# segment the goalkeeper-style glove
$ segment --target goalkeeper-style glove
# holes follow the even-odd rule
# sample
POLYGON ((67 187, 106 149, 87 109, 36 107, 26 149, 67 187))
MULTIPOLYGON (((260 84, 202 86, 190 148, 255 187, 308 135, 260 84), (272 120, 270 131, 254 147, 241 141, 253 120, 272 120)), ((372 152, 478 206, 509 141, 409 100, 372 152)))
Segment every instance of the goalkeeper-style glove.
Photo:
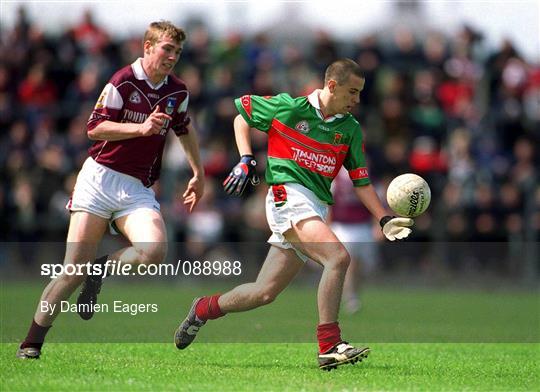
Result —
POLYGON ((228 195, 240 196, 246 187, 249 180, 253 186, 259 185, 260 181, 256 171, 256 161, 253 155, 243 155, 239 163, 231 171, 223 183, 224 190, 228 195))
POLYGON ((381 226, 383 234, 385 235, 387 239, 391 241, 403 239, 407 237, 412 231, 409 227, 413 225, 414 223, 413 219, 409 218, 398 217, 392 216, 384 216, 379 222, 381 226))

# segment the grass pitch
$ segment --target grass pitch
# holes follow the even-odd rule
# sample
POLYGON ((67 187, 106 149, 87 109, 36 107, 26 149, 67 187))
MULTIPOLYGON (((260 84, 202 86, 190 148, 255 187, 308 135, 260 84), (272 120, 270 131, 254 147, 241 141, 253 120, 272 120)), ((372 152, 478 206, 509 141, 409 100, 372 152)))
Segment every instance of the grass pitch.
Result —
POLYGON ((171 344, 156 343, 148 344, 64 344, 56 343, 47 345, 44 357, 37 361, 21 361, 14 358, 16 344, 2 344, 1 349, 3 375, 1 385, 3 390, 120 390, 253 391, 305 390, 309 391, 372 390, 426 390, 531 391, 539 388, 538 344, 371 344, 373 351, 368 359, 355 365, 344 365, 330 372, 324 372, 317 369, 314 344, 253 344, 195 343, 186 350, 179 351, 171 344))
POLYGON ((273 304, 250 312, 235 314, 208 323, 201 331, 195 343, 186 350, 177 350, 172 343, 173 331, 188 310, 193 296, 224 290, 220 288, 178 286, 165 282, 158 284, 136 282, 126 285, 113 282, 104 286, 100 301, 104 303, 119 299, 125 302, 159 303, 159 312, 134 315, 110 313, 96 314, 90 322, 83 322, 74 314, 61 314, 51 331, 41 359, 37 361, 21 361, 14 358, 18 342, 25 334, 43 284, 3 283, 0 301, 2 342, 0 352, 2 374, 0 390, 178 390, 195 391, 232 390, 236 391, 325 390, 427 390, 530 391, 540 389, 539 298, 537 292, 490 292, 422 289, 372 288, 363 292, 364 309, 357 315, 341 315, 340 322, 344 337, 353 343, 370 345, 372 352, 368 359, 355 365, 344 365, 328 373, 317 369, 315 334, 316 316, 315 287, 294 286, 285 291, 273 304))

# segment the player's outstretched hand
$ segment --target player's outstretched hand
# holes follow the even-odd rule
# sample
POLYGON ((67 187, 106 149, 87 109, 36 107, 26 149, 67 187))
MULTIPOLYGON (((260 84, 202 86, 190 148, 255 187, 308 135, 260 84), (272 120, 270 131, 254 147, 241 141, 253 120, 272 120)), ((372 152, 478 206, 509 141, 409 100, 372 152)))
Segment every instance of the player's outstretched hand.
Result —
POLYGON ((260 182, 259 178, 256 172, 256 161, 253 155, 243 155, 239 163, 231 171, 223 183, 224 190, 227 194, 235 196, 240 196, 246 188, 248 181, 255 186, 259 184, 260 182))
POLYGON ((149 136, 160 133, 163 126, 167 120, 172 120, 172 117, 164 113, 160 112, 160 108, 158 104, 152 113, 151 113, 141 126, 141 136, 149 136))
POLYGON ((383 233, 387 239, 391 241, 403 239, 409 236, 412 231, 410 228, 414 223, 413 219, 409 218, 398 217, 388 216, 384 216, 380 221, 381 228, 383 233))
POLYGON ((204 178, 197 176, 195 176, 190 179, 186 191, 183 193, 184 205, 188 208, 190 213, 191 213, 204 194, 204 178))

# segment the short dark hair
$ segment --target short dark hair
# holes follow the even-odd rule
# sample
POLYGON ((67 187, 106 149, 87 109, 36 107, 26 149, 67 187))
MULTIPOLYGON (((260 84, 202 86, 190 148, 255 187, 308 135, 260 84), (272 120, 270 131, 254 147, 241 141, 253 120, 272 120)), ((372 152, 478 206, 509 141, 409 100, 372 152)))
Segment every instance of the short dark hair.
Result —
POLYGON ((168 36, 179 44, 181 44, 186 38, 186 34, 184 30, 174 25, 170 22, 165 20, 159 20, 161 21, 151 23, 148 28, 144 35, 143 42, 150 41, 152 45, 156 44, 161 35, 164 34, 168 36))
POLYGON ((335 80, 339 85, 346 83, 349 78, 351 74, 353 74, 361 78, 365 78, 360 67, 356 62, 348 58, 344 58, 338 60, 334 62, 328 66, 325 72, 325 84, 331 79, 335 80))

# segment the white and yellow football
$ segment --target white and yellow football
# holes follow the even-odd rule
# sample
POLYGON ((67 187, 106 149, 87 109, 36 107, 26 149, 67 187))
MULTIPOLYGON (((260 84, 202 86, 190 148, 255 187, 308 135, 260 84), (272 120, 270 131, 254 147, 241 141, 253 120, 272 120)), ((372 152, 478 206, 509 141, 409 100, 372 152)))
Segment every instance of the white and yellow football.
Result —
POLYGON ((425 180, 420 176, 412 173, 407 173, 398 176, 393 179, 389 185, 387 191, 387 201, 390 208, 397 214, 403 217, 416 217, 425 212, 429 205, 431 200, 431 191, 429 186, 425 180))

